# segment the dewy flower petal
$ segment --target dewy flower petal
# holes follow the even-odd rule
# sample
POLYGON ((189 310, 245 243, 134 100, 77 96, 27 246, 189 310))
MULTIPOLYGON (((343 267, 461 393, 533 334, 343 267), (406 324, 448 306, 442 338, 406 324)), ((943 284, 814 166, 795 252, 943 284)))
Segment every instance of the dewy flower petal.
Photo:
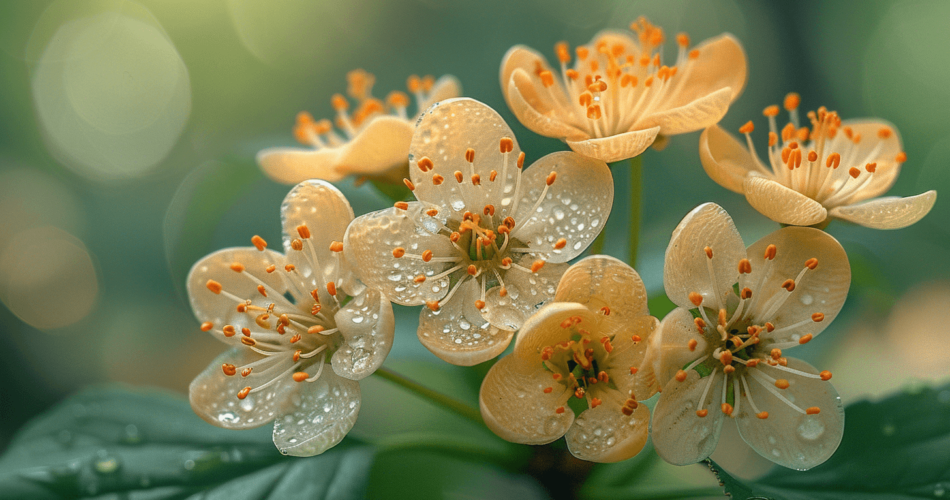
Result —
POLYGON ((607 31, 599 33, 588 45, 576 47, 576 59, 573 68, 567 68, 573 56, 565 42, 558 43, 555 48, 561 71, 551 67, 542 55, 525 46, 514 46, 504 57, 500 72, 502 91, 511 110, 526 127, 540 134, 565 140, 574 151, 608 162, 618 161, 638 155, 655 140, 704 128, 719 121, 744 87, 746 78, 746 56, 740 44, 730 35, 726 34, 689 49, 689 36, 681 33, 677 38, 679 49, 676 62, 671 67, 663 64, 661 47, 665 40, 664 31, 641 18, 630 26, 634 33, 607 31))
POLYGON ((811 341, 833 320, 843 305, 850 283, 850 267, 846 254, 835 239, 816 228, 786 227, 766 236, 746 250, 736 253, 732 220, 717 205, 705 204, 692 211, 677 228, 667 252, 665 271, 680 276, 666 282, 668 296, 680 306, 665 318, 649 345, 645 375, 653 375, 663 390, 654 412, 653 441, 659 455, 673 464, 684 465, 705 459, 715 450, 724 416, 738 418, 742 436, 761 455, 784 467, 807 469, 826 461, 839 445, 843 431, 843 409, 840 398, 828 382, 832 374, 785 356, 785 350, 811 341), (696 260, 706 260, 709 270, 704 277, 696 268, 696 260), (692 286, 696 290, 687 293, 687 304, 681 304, 684 290, 692 286))
POLYGON ((570 152, 552 153, 528 167, 509 127, 493 109, 472 99, 453 99, 436 104, 421 116, 410 147, 410 179, 404 180, 418 200, 357 218, 350 226, 344 239, 345 254, 367 286, 381 290, 390 300, 403 305, 426 305, 420 317, 419 339, 436 355, 453 364, 468 365, 491 359, 503 351, 526 318, 552 298, 567 261, 577 256, 597 237, 609 215, 613 197, 613 181, 606 163, 570 152))
POLYGON ((519 333, 513 354, 502 359, 489 370, 480 392, 480 408, 487 424, 496 434, 509 441, 528 444, 546 444, 564 435, 571 453, 581 459, 598 462, 615 462, 635 456, 647 442, 649 409, 638 402, 650 398, 656 391, 656 385, 644 384, 637 373, 657 323, 656 319, 648 315, 645 288, 635 271, 613 257, 593 256, 582 260, 567 270, 558 288, 556 301, 544 306, 527 320, 519 333), (589 407, 576 418, 568 403, 573 398, 583 399, 589 407))
POLYGON ((391 347, 395 327, 391 304, 377 291, 359 287, 355 296, 347 297, 345 283, 356 281, 342 252, 344 232, 354 213, 340 191, 323 181, 313 180, 298 184, 287 196, 281 208, 286 255, 267 249, 267 242, 258 236, 252 238, 253 247, 226 249, 213 253, 195 264, 187 279, 189 298, 202 329, 233 347, 196 378, 190 388, 190 400, 196 413, 214 425, 238 429, 256 427, 275 420, 274 442, 283 453, 302 456, 316 455, 337 444, 354 424, 359 408, 359 387, 356 381, 378 369, 391 347))
POLYGON ((888 198, 861 204, 886 192, 895 182, 901 166, 906 159, 898 132, 892 124, 874 119, 842 121, 836 112, 821 108, 806 115, 812 127, 800 125, 798 109, 800 97, 790 93, 783 102, 791 120, 780 130, 777 125, 779 106, 770 106, 763 110, 769 121, 767 169, 755 150, 752 137, 755 127, 751 120, 739 129, 747 137, 744 145, 717 126, 708 127, 700 137, 700 159, 707 174, 720 185, 745 195, 750 204, 764 215, 781 224, 823 227, 832 217, 879 229, 898 229, 914 224, 931 210, 936 197, 934 190, 909 198, 888 198))
POLYGON ((435 82, 432 77, 410 77, 407 84, 416 101, 416 117, 406 114, 411 100, 405 93, 396 91, 389 94, 385 103, 372 95, 374 76, 362 70, 353 70, 346 76, 349 82, 348 95, 359 103, 353 111, 349 112, 350 102, 340 94, 333 95, 332 104, 337 113, 335 131, 329 119, 316 121, 306 112, 298 114, 293 135, 308 149, 278 147, 261 150, 256 158, 265 174, 277 182, 292 184, 313 178, 336 182, 350 175, 361 179, 369 178, 391 183, 399 183, 405 175, 407 166, 407 155, 415 121, 420 113, 436 102, 461 95, 461 87, 454 77, 446 75, 435 82))

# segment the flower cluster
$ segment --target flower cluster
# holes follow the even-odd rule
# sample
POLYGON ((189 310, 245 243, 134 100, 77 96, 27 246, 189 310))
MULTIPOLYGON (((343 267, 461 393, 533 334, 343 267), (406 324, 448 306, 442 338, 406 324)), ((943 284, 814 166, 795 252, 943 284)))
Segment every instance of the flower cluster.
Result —
POLYGON ((824 107, 807 114, 810 125, 800 125, 797 93, 785 98, 790 123, 778 129, 779 106, 769 106, 768 169, 752 145, 753 122, 742 126, 746 147, 716 125, 746 84, 746 59, 741 45, 728 33, 691 48, 689 37, 680 33, 676 63, 663 64, 664 31, 642 18, 630 26, 635 34, 608 31, 575 50, 575 63, 565 41, 555 46, 560 72, 527 46, 512 47, 501 64, 502 91, 511 110, 531 131, 564 140, 573 151, 554 152, 528 165, 510 128, 494 109, 473 99, 461 98, 455 79, 410 78, 409 87, 417 99, 417 118, 407 118, 408 96, 393 92, 385 104, 372 97, 373 76, 360 70, 349 73, 349 95, 360 102, 353 114, 345 97, 332 98, 343 139, 327 121, 300 114, 294 135, 313 150, 268 149, 258 155, 262 167, 273 179, 296 184, 281 206, 284 253, 271 251, 258 235, 252 247, 221 250, 196 263, 188 278, 189 297, 202 328, 232 347, 191 384, 194 411, 215 425, 248 429, 274 420, 274 442, 284 453, 312 456, 337 444, 354 424, 360 405, 359 380, 379 369, 392 346, 395 324, 391 303, 420 307, 417 339, 436 356, 454 365, 471 366, 498 358, 514 340, 513 352, 492 364, 482 383, 478 402, 486 426, 508 441, 539 446, 564 437, 571 454, 586 461, 615 462, 639 454, 650 434, 651 414, 644 401, 661 392, 652 417, 652 439, 657 453, 672 464, 686 465, 711 456, 726 418, 735 420, 742 438, 761 455, 784 467, 808 470, 833 455, 843 437, 844 409, 827 372, 785 355, 789 349, 812 341, 839 315, 852 279, 847 253, 825 229, 832 217, 874 228, 897 229, 918 221, 934 206, 935 191, 908 198, 875 198, 891 188, 906 157, 896 127, 879 120, 844 121, 824 107), (730 216, 717 204, 705 203, 692 210, 672 232, 662 273, 666 295, 677 307, 660 321, 649 314, 645 285, 634 268, 612 257, 593 254, 571 265, 601 234, 615 198, 609 162, 635 157, 651 145, 660 149, 669 136, 702 129, 698 157, 712 180, 744 196, 761 213, 784 226, 746 248, 730 216), (405 184, 414 199, 356 217, 345 198, 329 183, 349 175, 405 184))

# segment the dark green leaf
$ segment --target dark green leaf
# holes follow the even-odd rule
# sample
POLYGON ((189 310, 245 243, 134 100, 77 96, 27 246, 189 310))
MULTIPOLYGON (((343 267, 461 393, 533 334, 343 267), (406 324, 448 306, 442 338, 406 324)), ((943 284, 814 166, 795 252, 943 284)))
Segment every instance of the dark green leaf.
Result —
POLYGON ((374 455, 372 449, 348 439, 323 455, 302 459, 281 456, 272 443, 269 425, 250 431, 232 431, 211 426, 193 414, 187 402, 158 391, 136 391, 115 387, 86 390, 63 402, 32 422, 18 434, 0 461, 0 490, 5 498, 73 498, 108 494, 142 499, 191 498, 225 499, 362 498, 374 455))
POLYGON ((652 316, 661 319, 674 309, 677 307, 666 295, 665 293, 661 293, 648 299, 648 308, 652 316))
POLYGON ((950 496, 950 385, 937 388, 914 387, 878 402, 861 401, 847 407, 845 433, 840 447, 828 462, 808 471, 800 472, 777 467, 764 477, 754 482, 744 484, 725 473, 714 464, 710 464, 733 498, 768 498, 778 500, 841 500, 857 498, 904 500, 950 496))

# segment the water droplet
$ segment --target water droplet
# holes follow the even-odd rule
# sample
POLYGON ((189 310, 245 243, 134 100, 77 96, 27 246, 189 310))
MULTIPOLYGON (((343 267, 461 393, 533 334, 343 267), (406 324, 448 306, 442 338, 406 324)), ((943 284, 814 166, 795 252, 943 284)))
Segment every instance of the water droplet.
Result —
POLYGON ((142 437, 140 432, 136 425, 130 424, 125 427, 124 432, 122 439, 124 443, 129 444, 137 444, 142 441, 142 437))
POLYGON ((183 462, 183 466, 185 470, 192 470, 194 469, 196 464, 194 460, 188 459, 183 462))
POLYGON ((943 497, 946 492, 946 490, 942 484, 938 483, 934 488, 934 496, 937 497, 943 497))
POLYGON ((237 423, 240 419, 234 413, 230 412, 224 412, 218 415, 218 420, 223 423, 237 423))
POLYGON ((802 419, 802 423, 798 426, 797 431, 799 437, 805 440, 813 441, 821 437, 825 431, 825 427, 820 417, 816 415, 806 416, 802 419))
POLYGON ((103 450, 98 454, 99 456, 94 463, 94 469, 97 473, 104 474, 110 474, 115 472, 119 469, 120 463, 117 457, 109 454, 103 450))
POLYGON ((894 425, 891 423, 886 423, 886 424, 882 426, 882 434, 885 436, 891 436, 895 433, 896 429, 894 425))
POLYGON ((812 295, 805 293, 807 294, 802 294, 800 297, 800 302, 805 305, 809 305, 813 303, 814 299, 812 295))

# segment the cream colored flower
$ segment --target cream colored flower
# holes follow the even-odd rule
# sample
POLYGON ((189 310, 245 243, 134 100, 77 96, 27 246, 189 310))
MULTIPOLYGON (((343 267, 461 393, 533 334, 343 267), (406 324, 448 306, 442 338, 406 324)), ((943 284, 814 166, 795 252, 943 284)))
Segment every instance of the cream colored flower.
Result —
POLYGON ((335 131, 330 121, 326 119, 315 121, 309 113, 303 112, 298 114, 294 132, 295 138, 309 149, 279 147, 261 150, 256 159, 263 170, 272 180, 292 185, 307 179, 317 178, 335 182, 352 175, 361 180, 369 178, 397 184, 406 176, 408 149, 415 121, 421 112, 436 102, 460 96, 461 90, 459 82, 452 76, 444 76, 436 81, 430 76, 421 79, 415 75, 408 79, 408 89, 416 98, 416 116, 410 117, 406 111, 411 101, 406 94, 398 91, 391 92, 384 103, 371 95, 375 76, 361 70, 354 70, 347 75, 349 96, 359 101, 353 114, 348 113, 350 102, 340 94, 333 95, 332 104, 337 113, 336 122, 339 132, 335 131))
POLYGON ((846 299, 851 277, 847 256, 837 240, 814 228, 786 227, 768 235, 746 249, 729 215, 720 207, 710 202, 694 209, 675 229, 665 258, 664 283, 668 297, 679 306, 664 319, 649 348, 643 369, 652 371, 663 391, 654 411, 652 439, 659 456, 676 465, 692 464, 708 457, 716 447, 725 415, 734 419, 743 438, 758 453, 781 466, 804 470, 822 463, 835 452, 843 435, 844 413, 840 398, 829 382, 831 372, 819 371, 804 361, 786 357, 786 350, 811 341, 836 317, 846 299))
POLYGON ((202 329, 232 347, 201 373, 190 385, 190 400, 195 413, 214 425, 235 429, 253 428, 274 421, 273 441, 282 453, 300 456, 316 455, 339 443, 356 421, 360 405, 359 380, 371 374, 380 366, 390 350, 394 331, 393 306, 378 291, 366 290, 349 297, 342 288, 356 288, 341 252, 343 235, 354 213, 340 191, 325 182, 311 179, 296 186, 287 196, 281 208, 285 254, 268 250, 266 242, 256 235, 252 240, 256 247, 224 249, 208 255, 193 266, 186 282, 191 303, 202 329))
POLYGON ((581 459, 598 462, 615 462, 635 456, 645 445, 648 436, 649 408, 637 402, 655 395, 656 383, 649 384, 637 374, 652 334, 658 323, 648 312, 646 290, 637 272, 624 263, 610 256, 591 256, 580 261, 568 269, 559 283, 554 302, 546 305, 525 322, 518 335, 513 354, 503 358, 490 369, 480 389, 480 408, 486 424, 499 436, 509 441, 526 444, 545 444, 564 436, 572 454, 581 459), (572 397, 584 400, 587 406, 576 419, 568 403, 572 397))
POLYGON ((410 149, 410 178, 405 181, 419 201, 397 203, 393 208, 361 216, 349 227, 343 245, 365 284, 383 291, 391 301, 403 305, 428 305, 422 309, 418 334, 420 341, 437 356, 456 365, 473 365, 500 355, 524 320, 554 296, 555 288, 569 261, 581 253, 599 234, 609 214, 613 198, 613 181, 606 163, 569 152, 548 154, 523 171, 524 158, 508 126, 494 110, 480 102, 464 98, 443 101, 427 110, 419 120, 410 149))
POLYGON ((790 225, 823 227, 833 217, 876 229, 899 229, 915 223, 930 211, 936 199, 936 192, 932 190, 919 195, 905 198, 887 197, 861 203, 884 193, 893 185, 906 158, 896 127, 878 119, 841 120, 836 113, 823 108, 807 114, 812 127, 801 126, 797 110, 800 100, 798 94, 788 94, 783 105, 790 114, 790 122, 779 132, 776 123, 779 106, 768 106, 764 112, 770 123, 768 161, 770 168, 766 168, 756 153, 751 136, 755 125, 750 121, 739 130, 746 135, 747 147, 716 125, 704 131, 700 139, 700 157, 707 174, 720 185, 745 195, 750 204, 764 215, 777 222, 790 225))
POLYGON ((663 30, 641 18, 630 26, 637 34, 636 38, 626 32, 602 31, 590 43, 576 48, 577 59, 572 70, 567 68, 572 56, 565 41, 555 46, 560 65, 560 72, 550 67, 542 55, 526 46, 511 47, 501 65, 501 90, 511 110, 526 127, 539 134, 564 140, 576 152, 608 162, 613 162, 637 156, 656 141, 658 146, 664 144, 669 136, 699 130, 718 122, 743 89, 747 77, 746 56, 740 44, 731 34, 725 34, 689 49, 689 36, 678 34, 678 58, 673 66, 664 65, 662 59, 663 30))

